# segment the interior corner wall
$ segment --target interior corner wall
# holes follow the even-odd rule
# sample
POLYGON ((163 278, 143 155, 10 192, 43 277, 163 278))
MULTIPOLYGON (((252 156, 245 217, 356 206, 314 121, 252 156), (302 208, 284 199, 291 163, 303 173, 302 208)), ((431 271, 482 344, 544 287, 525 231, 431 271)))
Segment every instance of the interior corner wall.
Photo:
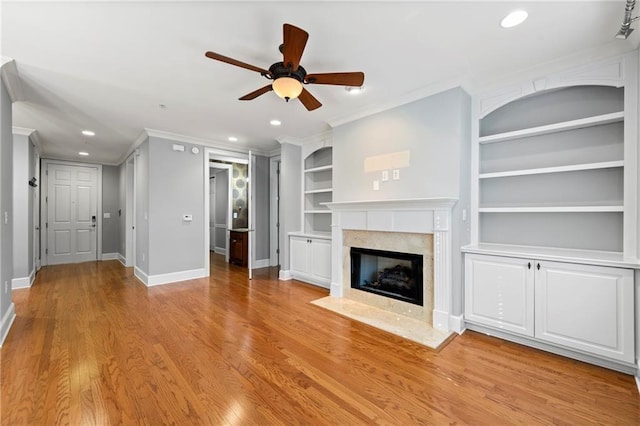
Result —
POLYGON ((103 216, 102 223, 102 251, 103 255, 110 255, 118 253, 120 245, 120 222, 118 214, 119 206, 119 192, 120 188, 119 175, 119 168, 115 166, 102 165, 102 212, 103 216), (106 213, 110 217, 104 217, 106 213))
POLYGON ((269 181, 270 177, 269 168, 269 158, 262 156, 255 156, 255 161, 252 178, 255 187, 254 200, 255 204, 253 208, 255 219, 253 226, 255 230, 255 257, 256 261, 268 261, 270 257, 270 240, 269 236, 270 228, 270 188, 269 181))
POLYGON ((126 214, 126 160, 117 168, 118 180, 118 213, 116 220, 118 221, 119 241, 117 252, 122 260, 126 259, 126 221, 125 223, 126 214))
POLYGON ((0 344, 8 330, 10 323, 9 315, 12 308, 11 289, 11 281, 13 277, 13 203, 12 196, 13 176, 12 167, 13 153, 12 114, 12 103, 5 85, 4 81, 0 81, 0 344))
POLYGON ((301 213, 301 193, 302 189, 301 184, 301 147, 299 146, 287 143, 281 143, 281 166, 280 181, 281 185, 280 196, 280 222, 281 228, 284 238, 284 243, 281 252, 280 262, 282 271, 289 271, 290 267, 289 263, 290 251, 289 240, 288 236, 290 232, 298 232, 302 230, 301 213))
POLYGON ((204 170, 204 149, 199 149, 198 154, 193 154, 190 149, 195 146, 178 142, 185 147, 184 151, 174 151, 172 147, 175 141, 150 136, 148 145, 149 153, 149 204, 148 208, 149 242, 149 275, 159 275, 205 269, 203 252, 205 243, 204 226, 204 175, 208 176, 209 170, 204 170), (187 214, 192 216, 192 221, 184 221, 182 216, 187 214))
POLYGON ((149 276, 149 220, 148 222, 149 213, 149 137, 136 149, 135 156, 137 154, 135 172, 136 193, 135 204, 135 212, 136 216, 135 221, 135 249, 136 253, 135 258, 135 269, 149 276))
POLYGON ((13 210, 10 215, 13 219, 13 280, 28 281, 34 266, 33 257, 33 233, 29 230, 33 225, 33 204, 32 200, 35 189, 27 184, 30 178, 31 160, 29 147, 31 143, 28 136, 15 134, 13 138, 13 210))

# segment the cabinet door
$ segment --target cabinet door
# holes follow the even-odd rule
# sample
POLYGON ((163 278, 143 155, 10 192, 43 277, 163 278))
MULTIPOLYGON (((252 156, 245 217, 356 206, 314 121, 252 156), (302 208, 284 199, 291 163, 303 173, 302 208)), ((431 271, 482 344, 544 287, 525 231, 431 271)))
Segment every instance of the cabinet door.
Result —
POLYGON ((633 271, 622 269, 540 261, 540 269, 536 271, 535 297, 536 311, 536 338, 594 354, 632 363, 634 359, 634 340, 633 271))
POLYGON ((242 240, 241 242, 242 235, 236 232, 231 232, 230 234, 229 255, 230 261, 234 263, 242 263, 243 256, 242 253, 242 240))
POLYGON ((323 239, 313 239, 311 245, 311 256, 309 260, 311 268, 311 273, 318 282, 330 283, 331 279, 331 241, 323 239))
POLYGON ((534 290, 533 279, 533 262, 525 259, 505 258, 495 256, 475 255, 465 255, 465 320, 519 334, 533 337, 534 290))
POLYGON ((292 274, 302 274, 306 275, 310 273, 309 262, 309 244, 307 238, 299 237, 292 237, 290 239, 290 269, 292 274))

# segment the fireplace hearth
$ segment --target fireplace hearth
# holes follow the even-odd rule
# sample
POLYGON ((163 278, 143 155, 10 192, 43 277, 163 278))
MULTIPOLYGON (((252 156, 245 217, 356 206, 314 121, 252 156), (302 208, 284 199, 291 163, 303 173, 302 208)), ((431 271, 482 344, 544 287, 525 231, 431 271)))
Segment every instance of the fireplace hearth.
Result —
POLYGON ((351 263, 351 288, 418 305, 423 307, 423 255, 407 253, 351 247, 350 251, 351 263))

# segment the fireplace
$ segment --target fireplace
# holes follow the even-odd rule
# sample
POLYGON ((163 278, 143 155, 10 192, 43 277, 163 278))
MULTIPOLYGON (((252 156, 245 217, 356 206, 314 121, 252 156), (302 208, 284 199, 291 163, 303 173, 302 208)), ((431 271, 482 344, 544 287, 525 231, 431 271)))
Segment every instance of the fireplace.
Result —
POLYGON ((351 287, 360 290, 418 305, 423 307, 423 256, 418 254, 404 253, 355 247, 351 247, 350 251, 351 267, 351 287))

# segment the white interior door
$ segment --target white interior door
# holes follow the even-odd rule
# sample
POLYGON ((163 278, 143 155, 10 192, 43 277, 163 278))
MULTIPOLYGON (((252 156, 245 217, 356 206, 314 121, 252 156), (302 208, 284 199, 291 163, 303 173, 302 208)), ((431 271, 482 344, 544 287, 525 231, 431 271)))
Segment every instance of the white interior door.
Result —
POLYGON ((47 234, 47 264, 53 264, 72 263, 97 260, 97 205, 98 169, 93 167, 76 166, 52 163, 48 165, 47 234))

